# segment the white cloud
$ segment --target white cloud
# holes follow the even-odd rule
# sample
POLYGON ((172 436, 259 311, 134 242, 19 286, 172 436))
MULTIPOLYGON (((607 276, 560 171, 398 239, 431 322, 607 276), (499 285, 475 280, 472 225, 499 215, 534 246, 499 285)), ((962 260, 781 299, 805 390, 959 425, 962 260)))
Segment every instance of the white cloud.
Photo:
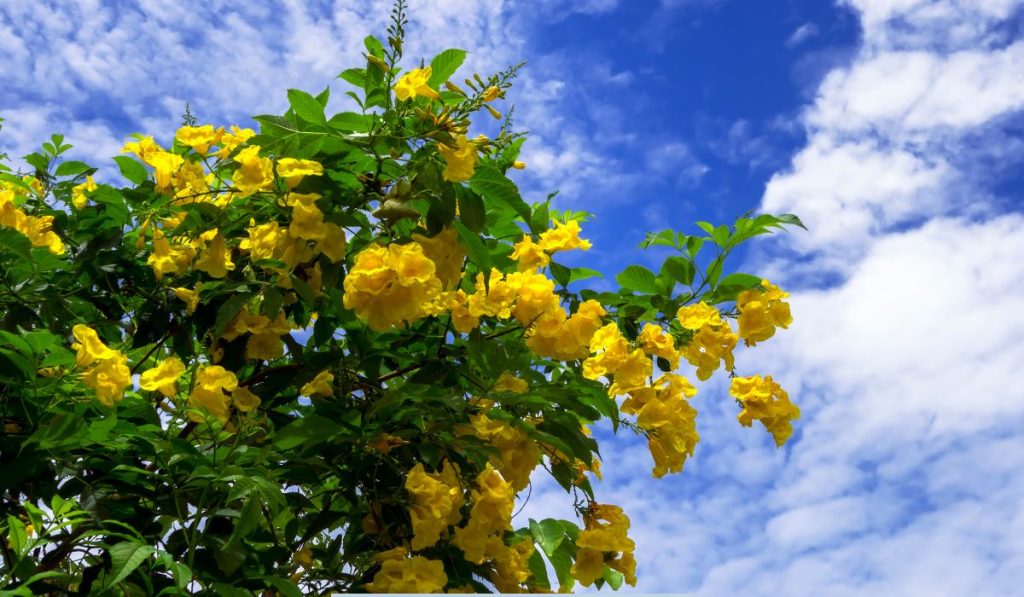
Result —
POLYGON ((812 38, 817 36, 819 33, 818 27, 813 23, 805 23, 797 28, 786 40, 783 44, 787 47, 793 48, 812 38))

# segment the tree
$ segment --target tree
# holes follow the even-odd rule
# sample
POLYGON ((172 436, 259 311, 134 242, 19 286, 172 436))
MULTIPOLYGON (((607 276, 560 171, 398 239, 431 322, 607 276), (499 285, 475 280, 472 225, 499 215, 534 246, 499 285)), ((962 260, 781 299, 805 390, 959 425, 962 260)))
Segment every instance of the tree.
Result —
MULTIPOLYGON (((615 430, 646 436, 657 476, 680 472, 699 439, 690 399, 697 391, 678 370, 685 361, 702 381, 717 371, 733 373, 733 348, 766 340, 791 321, 785 293, 755 275, 725 272, 728 254, 748 239, 800 221, 792 215, 739 217, 731 227, 698 223, 704 234, 659 231, 643 244, 672 249, 658 273, 633 264, 616 276, 616 292, 594 292, 578 282, 600 273, 558 263, 562 253, 591 247, 581 235, 588 213, 555 211, 549 200, 527 204, 506 172, 525 166, 517 159, 525 138, 499 110, 520 68, 453 81, 466 53, 447 49, 422 68, 401 70, 405 6, 397 2, 386 43, 367 36, 365 65, 341 73, 359 110, 326 115, 328 95, 289 90, 286 114, 255 116, 261 130, 198 124, 189 112, 169 146, 140 134, 115 159, 127 187, 95 182, 96 167, 61 157, 70 147, 59 134, 24 159, 35 171, 22 177, 0 163, 0 393, 4 430, 0 437, 1 587, 13 594, 76 592, 295 594, 343 591, 538 591, 557 586, 635 583, 634 549, 625 512, 600 500, 590 479, 600 475, 598 447, 587 426, 607 418, 615 430), (513 509, 537 474, 550 474, 573 500, 582 522, 548 519, 512 528, 513 509), (466 136, 477 114, 503 121, 495 138, 466 136)), ((744 425, 760 420, 781 447, 800 412, 771 377, 734 377, 731 387, 744 425)))

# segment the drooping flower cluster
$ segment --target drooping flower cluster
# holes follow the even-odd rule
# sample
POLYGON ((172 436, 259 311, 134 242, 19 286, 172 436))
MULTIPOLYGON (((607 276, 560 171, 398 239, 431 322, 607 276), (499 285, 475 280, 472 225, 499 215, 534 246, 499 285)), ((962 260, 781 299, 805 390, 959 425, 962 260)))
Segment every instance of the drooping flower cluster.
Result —
POLYGON ((438 473, 427 473, 420 462, 406 476, 405 489, 413 500, 410 509, 413 531, 411 546, 414 552, 436 544, 448 527, 459 523, 461 519, 460 509, 463 501, 463 496, 456 471, 450 462, 446 461, 438 473))
POLYGON ((696 374, 701 381, 707 380, 724 361, 726 370, 731 372, 734 368, 733 350, 738 340, 730 325, 722 319, 718 309, 703 302, 692 305, 681 307, 676 314, 683 328, 696 331, 691 340, 683 351, 684 358, 697 369, 696 374))
POLYGON ((469 518, 465 525, 456 529, 453 544, 462 550, 467 560, 478 564, 493 558, 506 548, 503 539, 503 534, 509 527, 514 503, 515 489, 488 463, 485 469, 477 476, 475 488, 471 491, 471 500, 472 504, 469 518))
POLYGON ((792 323, 793 319, 790 310, 789 304, 782 300, 790 295, 766 280, 761 283, 763 290, 753 289, 741 292, 737 298, 736 304, 740 314, 738 319, 739 329, 739 335, 744 341, 747 346, 754 346, 758 342, 765 341, 773 336, 777 327, 786 328, 792 323))
MULTIPOLYGON (((189 406, 204 410, 224 424, 228 419, 232 405, 241 412, 249 412, 258 406, 261 402, 259 397, 245 387, 239 385, 237 378, 234 373, 216 365, 202 367, 196 372, 192 391, 189 397, 189 406)), ((190 413, 191 418, 196 421, 203 421, 203 416, 199 413, 190 413)))
MULTIPOLYGON (((26 214, 16 203, 16 197, 29 193, 25 189, 12 183, 0 181, 0 226, 14 229, 28 238, 33 246, 46 247, 51 254, 62 255, 65 251, 64 244, 60 237, 52 230, 53 216, 34 216, 26 214)), ((29 185, 33 192, 41 195, 41 185, 29 185)))
POLYGON ((344 307, 352 310, 374 331, 383 331, 405 323, 411 323, 440 311, 437 301, 441 294, 443 283, 437 276, 435 263, 426 256, 421 245, 417 243, 399 244, 395 243, 387 246, 373 245, 364 249, 356 256, 355 263, 344 281, 344 307))
POLYGON ((131 385, 131 374, 127 364, 127 357, 118 350, 110 348, 100 340, 96 331, 84 324, 76 324, 71 331, 76 341, 72 345, 72 349, 77 351, 76 365, 86 368, 82 378, 85 384, 94 389, 98 400, 107 407, 111 407, 122 399, 125 389, 131 385))
POLYGON ((292 330, 292 325, 286 321, 284 313, 279 311, 273 321, 265 315, 251 313, 246 306, 238 314, 224 329, 222 336, 229 343, 244 334, 251 334, 246 344, 245 358, 253 360, 270 360, 280 357, 284 354, 284 346, 281 336, 288 333, 292 330))
POLYGON ((374 593, 440 593, 447 583, 448 579, 441 561, 428 559, 422 556, 407 557, 407 550, 401 546, 378 554, 375 558, 381 567, 371 582, 366 585, 367 590, 374 593))
POLYGON ((792 434, 792 420, 800 418, 800 409, 790 401, 788 394, 769 375, 762 378, 760 375, 733 378, 730 387, 730 394, 739 401, 743 408, 737 418, 742 425, 749 427, 754 420, 759 420, 772 435, 777 446, 781 447, 792 434))
POLYGON ((635 587, 636 582, 635 571, 636 563, 633 553, 635 546, 634 542, 626 536, 631 522, 619 506, 592 503, 584 517, 585 529, 581 531, 576 543, 578 550, 575 563, 572 568, 572 574, 583 586, 589 586, 602 576, 605 564, 623 574, 627 583, 635 587))

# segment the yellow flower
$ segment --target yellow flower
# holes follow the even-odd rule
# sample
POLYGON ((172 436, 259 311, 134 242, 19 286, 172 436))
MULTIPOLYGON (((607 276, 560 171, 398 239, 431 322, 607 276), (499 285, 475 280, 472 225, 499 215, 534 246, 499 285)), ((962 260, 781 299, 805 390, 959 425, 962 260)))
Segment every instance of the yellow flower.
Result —
POLYGON ((340 262, 345 258, 346 252, 346 239, 344 231, 340 226, 330 222, 325 222, 324 237, 317 242, 316 249, 327 257, 331 262, 336 263, 340 262))
POLYGON ((579 222, 575 220, 571 220, 566 223, 554 221, 554 228, 546 231, 540 235, 538 243, 543 250, 550 254, 558 252, 570 250, 578 248, 584 250, 588 250, 592 246, 590 242, 579 237, 581 230, 579 222))
POLYGON ((540 245, 533 242, 532 238, 528 235, 524 235, 520 241, 514 245, 514 250, 510 257, 518 262, 518 271, 526 271, 535 270, 547 266, 550 262, 550 258, 540 245))
POLYGON ((185 365, 176 356, 170 356, 155 367, 142 373, 139 382, 140 388, 149 391, 158 391, 165 396, 170 397, 176 394, 177 390, 176 385, 177 380, 185 370, 185 365))
POLYGON ((727 322, 720 326, 704 325, 693 337, 690 342, 682 351, 684 357, 689 363, 697 368, 697 377, 702 381, 707 380, 716 369, 720 366, 720 362, 724 362, 726 371, 732 371, 734 367, 734 357, 732 353, 738 339, 727 322))
POLYGON ((744 339, 746 346, 754 346, 758 342, 766 340, 773 336, 777 327, 786 328, 792 323, 793 319, 790 310, 789 304, 782 300, 790 295, 764 279, 762 285, 764 290, 754 289, 741 292, 737 299, 736 304, 740 314, 738 319, 739 329, 739 336, 744 339))
POLYGON ((284 355, 284 345, 279 334, 272 332, 254 333, 249 339, 246 345, 245 358, 249 360, 272 360, 280 357, 284 355))
POLYGON ((477 145, 463 134, 458 136, 455 141, 455 148, 439 142, 437 146, 439 152, 446 162, 446 166, 443 172, 444 180, 455 182, 465 181, 471 178, 478 160, 477 145))
POLYGON ((187 269, 195 255, 195 251, 192 247, 185 245, 179 245, 171 246, 160 229, 153 229, 153 252, 149 255, 147 262, 152 268, 156 276, 157 280, 161 280, 164 274, 169 273, 180 276, 187 269))
POLYGON ((592 504, 584 517, 585 529, 581 531, 577 540, 578 553, 576 562, 571 571, 574 577, 586 587, 600 577, 605 563, 622 572, 631 585, 635 585, 635 561, 632 554, 636 544, 626 536, 631 522, 617 505, 592 504))
POLYGON ((465 526, 456 529, 453 544, 462 550, 467 560, 478 564, 492 557, 504 546, 502 536, 505 530, 509 528, 515 493, 511 485, 503 479, 501 475, 489 465, 476 478, 476 488, 471 491, 472 504, 469 519, 465 526))
POLYGON ((245 148, 235 156, 234 161, 240 164, 239 168, 233 173, 232 178, 233 185, 241 192, 243 197, 264 189, 270 188, 274 181, 273 165, 270 159, 259 157, 260 147, 253 145, 245 148))
POLYGON ((299 184, 304 176, 311 175, 323 175, 323 166, 318 162, 312 160, 288 158, 280 158, 277 162, 277 174, 284 179, 289 189, 293 188, 299 184))
POLYGON ((96 365, 83 374, 84 383, 95 390, 97 399, 107 407, 111 407, 123 398, 124 390, 131 385, 131 374, 127 364, 127 356, 115 351, 116 355, 102 360, 96 365))
POLYGON ((182 144, 192 148, 201 155, 205 155, 211 146, 217 143, 219 138, 223 132, 223 128, 215 130, 212 125, 203 125, 198 127, 188 126, 184 126, 178 129, 176 133, 176 139, 182 144))
POLYGON ((220 145, 221 149, 216 154, 219 159, 226 159, 235 148, 255 136, 255 130, 248 128, 241 128, 236 125, 230 125, 231 133, 224 132, 220 139, 220 145))
POLYGON ((172 178, 182 166, 184 162, 182 156, 161 150, 150 153, 148 156, 148 162, 154 169, 155 186, 161 190, 168 190, 171 186, 172 178))
POLYGON ((246 388, 241 386, 232 391, 232 402, 239 412, 251 412, 261 404, 261 399, 255 394, 246 388))
POLYGON ((441 472, 435 473, 426 473, 422 463, 417 463, 407 476, 404 486, 412 499, 410 513, 413 529, 412 550, 417 551, 436 544, 442 534, 450 525, 458 523, 461 517, 460 510, 462 503, 462 491, 458 481, 457 475, 450 462, 446 461, 441 472))
POLYGON ((800 418, 800 409, 790 401, 788 394, 769 376, 757 376, 733 378, 730 387, 730 394, 742 404, 743 409, 738 416, 739 423, 747 427, 752 425, 753 420, 759 420, 772 435, 777 446, 781 447, 791 435, 793 431, 791 421, 800 418))
POLYGON ((439 311, 437 302, 441 295, 442 281, 437 277, 434 262, 425 256, 422 246, 416 242, 403 245, 393 244, 388 246, 372 245, 366 248, 356 256, 355 263, 344 281, 344 307, 352 310, 374 331, 384 331, 402 323, 415 321, 439 311))
POLYGON ((194 313, 197 307, 199 302, 202 283, 198 283, 194 291, 184 287, 176 287, 172 289, 176 297, 186 303, 186 312, 189 316, 194 313))
POLYGON ((137 142, 127 142, 121 150, 122 153, 133 153, 145 163, 151 165, 150 157, 155 153, 164 151, 154 140, 152 136, 136 136, 137 142))
MULTIPOLYGON (((227 421, 230 411, 227 392, 233 392, 238 386, 237 378, 234 373, 226 370, 222 366, 213 365, 201 368, 195 375, 194 386, 189 399, 190 406, 205 410, 222 422, 227 421)), ((202 421, 202 417, 192 414, 193 420, 202 421)))
POLYGON ((323 219, 323 214, 314 202, 321 197, 317 194, 293 194, 289 194, 289 202, 292 208, 292 219, 288 230, 291 237, 309 240, 321 240, 325 238, 327 233, 327 227, 323 219))
POLYGON ((500 96, 500 88, 493 86, 489 86, 484 92, 482 98, 484 102, 488 102, 492 101, 496 99, 500 96))
POLYGON ((319 396, 328 397, 333 395, 333 390, 332 383, 335 377, 329 371, 325 370, 317 374, 315 378, 303 385, 300 391, 300 395, 311 396, 319 396))
POLYGON ((438 593, 442 591, 447 583, 447 578, 442 561, 431 560, 421 556, 416 556, 409 558, 401 557, 389 557, 381 562, 381 567, 374 577, 372 582, 366 585, 366 589, 374 593, 438 593))
POLYGON ((199 270, 207 272, 212 278, 222 278, 226 276, 228 271, 234 270, 235 266, 231 259, 231 250, 226 246, 226 242, 222 234, 218 230, 216 234, 202 253, 195 263, 195 268, 199 270))
POLYGON ((466 249, 459 240, 457 229, 446 226, 442 231, 433 237, 427 237, 418 233, 412 234, 412 239, 422 247, 424 255, 434 263, 436 276, 440 279, 445 290, 457 286, 462 277, 462 270, 466 254, 466 249))
POLYGON ((276 221, 273 221, 256 226, 254 220, 250 220, 250 225, 247 229, 248 238, 241 241, 240 249, 249 251, 251 260, 255 261, 274 258, 282 250, 286 237, 284 232, 276 221))
POLYGON ((647 354, 660 357, 669 361, 670 368, 674 369, 678 367, 681 354, 675 349, 674 338, 663 330, 660 326, 650 323, 646 323, 637 341, 647 354))
POLYGON ((508 371, 501 373, 493 385, 490 391, 495 393, 508 392, 515 394, 520 394, 525 393, 530 388, 526 381, 516 377, 508 371))
POLYGON ((404 100, 413 99, 418 96, 423 96, 435 100, 440 99, 438 93, 428 85, 432 72, 431 67, 412 69, 398 80, 394 88, 396 97, 400 100, 404 100))
POLYGON ((702 301, 696 304, 680 307, 677 312, 677 317, 683 328, 691 330, 698 330, 705 326, 719 326, 723 325, 719 310, 713 306, 702 301))
POLYGON ((87 198, 86 193, 97 190, 98 186, 94 181, 91 175, 88 175, 85 182, 74 186, 72 189, 72 204, 77 209, 81 209, 85 207, 87 202, 87 198))
POLYGON ((98 360, 109 359, 117 356, 121 353, 114 349, 109 348, 100 340, 96 331, 89 327, 83 324, 77 324, 72 329, 72 333, 77 342, 72 344, 72 349, 77 351, 76 358, 76 362, 78 366, 82 367, 90 365, 98 360))
POLYGON ((522 170, 526 168, 526 164, 524 162, 520 161, 517 160, 512 163, 511 167, 518 170, 522 170))

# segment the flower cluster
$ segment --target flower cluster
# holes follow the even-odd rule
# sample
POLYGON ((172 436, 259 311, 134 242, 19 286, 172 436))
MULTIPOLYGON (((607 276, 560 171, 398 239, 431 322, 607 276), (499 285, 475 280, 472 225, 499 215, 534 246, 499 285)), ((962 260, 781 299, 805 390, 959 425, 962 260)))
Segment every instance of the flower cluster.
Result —
POLYGON ((80 367, 87 367, 83 374, 84 383, 95 390, 97 399, 109 408, 122 399, 125 389, 131 385, 131 374, 127 364, 127 357, 118 350, 110 348, 100 340, 96 331, 84 324, 76 324, 71 331, 76 341, 72 345, 72 349, 77 351, 76 364, 80 367))
POLYGON ((791 435, 793 431, 791 421, 800 418, 800 409, 790 401, 787 393, 770 376, 733 377, 730 387, 730 393, 743 407, 737 418, 741 424, 748 427, 752 425, 753 420, 759 420, 772 435, 777 446, 781 447, 791 435))
POLYGON ((378 554, 375 559, 381 566, 374 579, 365 586, 372 593, 437 593, 442 591, 448 580, 442 561, 431 560, 422 556, 407 557, 407 550, 401 546, 378 554))
POLYGON ((605 564, 623 574, 627 583, 635 587, 636 581, 635 573, 636 563, 633 553, 635 545, 633 541, 626 536, 631 522, 619 506, 593 503, 584 516, 585 529, 581 531, 576 542, 578 550, 572 573, 575 579, 585 586, 589 586, 602 576, 605 564))
POLYGON ((701 301, 693 305, 681 307, 677 313, 677 318, 684 329, 695 331, 694 335, 683 351, 684 358, 696 368, 696 376, 702 381, 707 380, 724 361, 726 370, 731 372, 734 368, 734 359, 733 352, 738 340, 730 325, 722 319, 718 309, 701 301))
POLYGON ((344 280, 344 307, 352 310, 374 331, 383 331, 404 323, 411 323, 440 311, 437 301, 441 294, 443 283, 437 276, 435 262, 426 257, 422 245, 416 242, 405 244, 373 245, 364 249, 356 256, 354 265, 344 280))
POLYGON ((451 463, 447 461, 438 473, 426 473, 422 463, 418 463, 406 476, 405 489, 413 500, 410 509, 413 531, 411 546, 415 552, 435 544, 450 525, 458 524, 461 519, 460 510, 463 496, 456 470, 451 463))
MULTIPOLYGON (((27 237, 33 246, 45 247, 52 253, 58 255, 64 254, 65 250, 64 244, 60 237, 52 230, 53 216, 34 216, 26 214, 22 209, 18 207, 17 200, 30 192, 23 187, 4 181, 0 181, 0 226, 7 227, 15 230, 27 237)), ((26 186, 37 196, 42 196, 42 187, 35 178, 25 177, 36 183, 28 182, 26 186)))
POLYGON ((766 280, 761 283, 762 289, 752 289, 741 292, 736 301, 736 306, 740 313, 738 320, 739 328, 739 335, 744 341, 747 346, 754 346, 758 342, 765 341, 773 336, 777 327, 786 328, 792 323, 793 319, 790 310, 789 304, 782 300, 790 295, 766 280))

